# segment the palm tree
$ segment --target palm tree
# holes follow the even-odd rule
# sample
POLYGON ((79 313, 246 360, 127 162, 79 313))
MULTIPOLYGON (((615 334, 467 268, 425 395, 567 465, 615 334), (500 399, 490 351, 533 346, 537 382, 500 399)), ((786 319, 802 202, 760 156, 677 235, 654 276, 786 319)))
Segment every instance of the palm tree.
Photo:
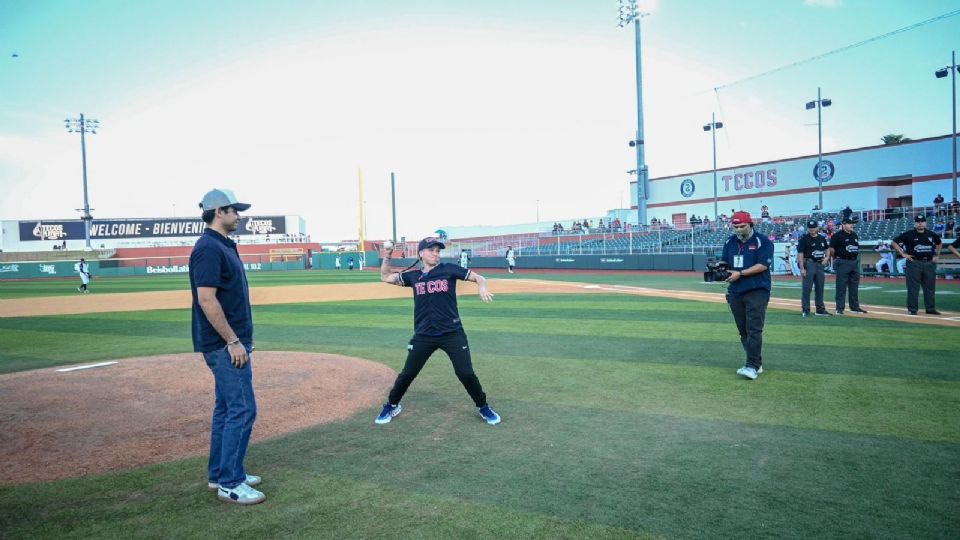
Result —
POLYGON ((882 142, 886 145, 893 145, 911 141, 912 139, 906 137, 902 134, 888 134, 881 137, 882 142))

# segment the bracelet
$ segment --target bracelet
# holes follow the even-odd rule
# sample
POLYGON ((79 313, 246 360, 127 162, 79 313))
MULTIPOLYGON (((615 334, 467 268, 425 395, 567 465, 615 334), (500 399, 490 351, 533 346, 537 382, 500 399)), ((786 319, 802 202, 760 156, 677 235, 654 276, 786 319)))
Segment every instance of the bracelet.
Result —
POLYGON ((240 343, 240 339, 238 338, 226 344, 229 346, 235 345, 240 343))

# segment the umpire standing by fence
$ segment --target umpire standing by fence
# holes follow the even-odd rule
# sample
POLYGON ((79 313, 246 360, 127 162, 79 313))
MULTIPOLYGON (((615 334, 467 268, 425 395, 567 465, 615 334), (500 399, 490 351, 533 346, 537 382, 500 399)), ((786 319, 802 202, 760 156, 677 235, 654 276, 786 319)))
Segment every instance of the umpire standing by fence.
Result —
POLYGON ((926 216, 918 215, 915 219, 915 229, 906 231, 894 239, 894 246, 897 251, 906 261, 907 301, 907 308, 910 315, 916 315, 918 311, 918 304, 919 288, 923 289, 925 309, 927 314, 940 315, 935 306, 936 264, 942 248, 942 238, 936 233, 926 229, 926 216))
POLYGON ((726 297, 740 334, 740 340, 747 357, 745 365, 737 370, 737 374, 754 381, 762 371, 762 333, 772 286, 770 268, 773 262, 774 247, 772 242, 762 235, 754 233, 752 218, 748 212, 740 211, 733 214, 731 221, 735 234, 729 238, 724 246, 722 258, 729 266, 731 275, 725 281, 729 283, 726 297))
POLYGON ((828 240, 819 231, 819 224, 816 219, 812 219, 807 222, 808 233, 799 239, 797 247, 798 264, 803 278, 801 303, 802 317, 808 317, 810 313, 810 289, 815 287, 815 299, 816 315, 823 316, 830 316, 824 304, 824 287, 825 279, 824 268, 829 262, 828 240))
POLYGON ((833 258, 836 278, 836 315, 843 315, 848 293, 849 299, 850 312, 864 314, 865 310, 861 309, 858 295, 860 278, 859 249, 859 238, 854 229, 856 223, 850 216, 842 219, 842 230, 835 232, 830 241, 829 257, 833 258))

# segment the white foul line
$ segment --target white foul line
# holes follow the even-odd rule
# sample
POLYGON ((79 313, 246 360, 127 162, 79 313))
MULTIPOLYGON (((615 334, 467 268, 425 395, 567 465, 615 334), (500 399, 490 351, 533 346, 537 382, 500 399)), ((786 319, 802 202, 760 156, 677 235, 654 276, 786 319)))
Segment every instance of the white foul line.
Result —
POLYGON ((80 370, 100 367, 112 365, 119 363, 116 361, 108 361, 110 362, 105 362, 94 364, 69 368, 57 369, 56 372, 68 372, 80 370))

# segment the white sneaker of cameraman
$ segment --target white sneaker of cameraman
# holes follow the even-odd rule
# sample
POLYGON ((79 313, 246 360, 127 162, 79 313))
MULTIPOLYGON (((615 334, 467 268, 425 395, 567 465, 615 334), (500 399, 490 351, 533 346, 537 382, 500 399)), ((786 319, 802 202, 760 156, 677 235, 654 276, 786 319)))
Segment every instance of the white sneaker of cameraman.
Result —
POLYGON ((758 376, 758 370, 754 368, 747 366, 743 366, 737 370, 737 374, 751 380, 756 380, 758 376))
POLYGON ((251 487, 245 483, 241 483, 232 489, 222 487, 218 487, 218 498, 222 501, 243 505, 249 505, 261 503, 265 500, 265 495, 261 492, 251 487))

